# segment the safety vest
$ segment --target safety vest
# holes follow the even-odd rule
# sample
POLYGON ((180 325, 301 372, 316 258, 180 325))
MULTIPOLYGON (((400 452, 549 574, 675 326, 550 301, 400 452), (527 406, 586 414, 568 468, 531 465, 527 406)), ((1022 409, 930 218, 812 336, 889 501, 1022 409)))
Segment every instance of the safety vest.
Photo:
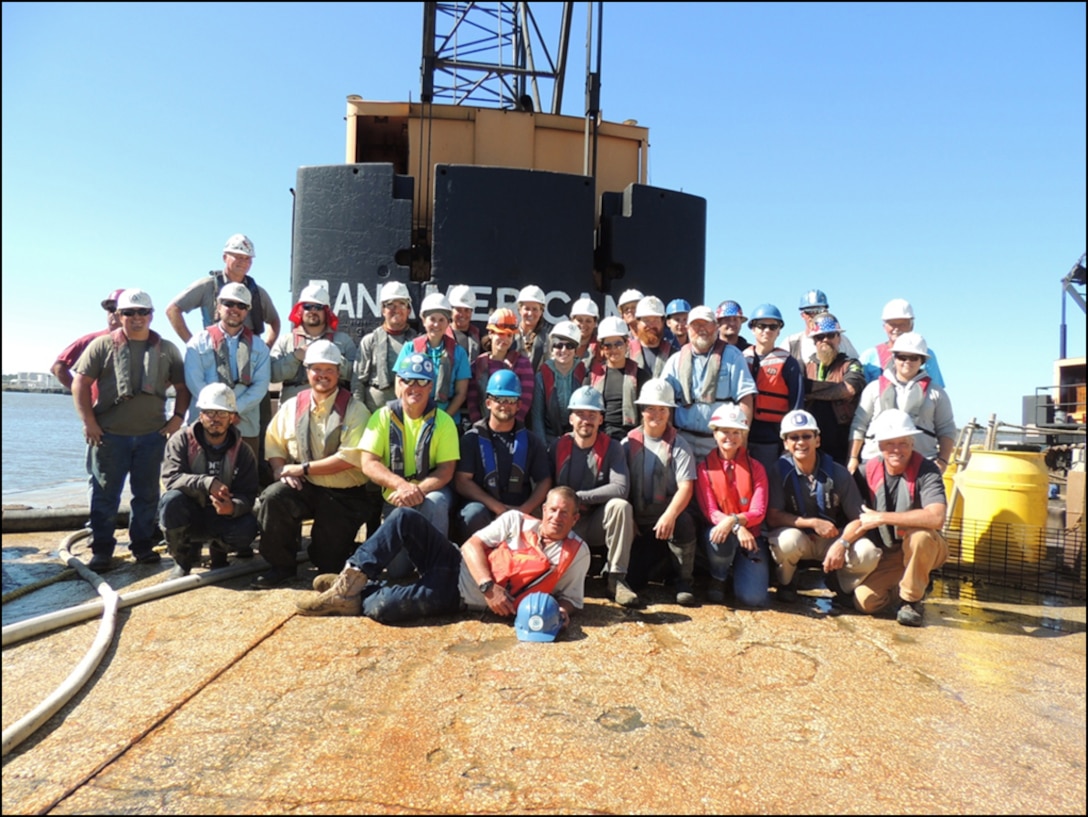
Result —
MULTIPOLYGON (((189 426, 184 429, 189 468, 188 473, 208 475, 209 471, 209 463, 206 450, 195 434, 195 426, 189 426)), ((235 474, 239 449, 244 444, 241 435, 232 428, 228 430, 228 435, 233 434, 233 443, 225 450, 220 473, 215 476, 229 488, 235 474)))
MULTIPOLYGON (((402 478, 406 478, 404 446, 405 436, 403 406, 401 400, 391 400, 386 405, 390 412, 389 439, 389 469, 402 478)), ((430 469, 430 443, 433 436, 437 410, 433 399, 430 399, 426 407, 419 436, 416 441, 414 456, 416 470, 414 476, 419 481, 426 479, 430 469)))
POLYGON ((479 402, 476 410, 480 416, 487 417, 486 404, 487 384, 492 374, 501 368, 505 368, 517 374, 515 367, 516 362, 521 355, 517 350, 512 347, 506 356, 500 361, 495 361, 497 368, 492 370, 491 366, 493 359, 489 354, 481 354, 474 359, 472 367, 479 402))
POLYGON ((743 352, 757 387, 754 405, 753 420, 779 424, 782 418, 791 408, 789 400, 789 385, 784 377, 786 362, 791 358, 785 350, 776 348, 762 357, 757 356, 754 346, 748 346, 743 352))
POLYGON ((643 459, 646 455, 645 436, 643 428, 637 428, 628 433, 627 459, 631 487, 629 493, 629 497, 636 511, 642 514, 649 506, 657 507, 669 501, 669 495, 672 454, 676 436, 676 429, 670 423, 661 439, 665 450, 663 455, 656 452, 652 478, 652 501, 648 504, 645 498, 644 471, 644 463, 643 459))
MULTIPOLYGON (((841 352, 824 371, 821 378, 819 359, 812 359, 806 365, 806 377, 813 381, 842 383, 846 373, 852 363, 852 359, 841 352)), ((833 410, 837 424, 845 426, 851 423, 860 399, 860 392, 856 392, 852 398, 829 401, 833 410)))
POLYGON ((511 453, 512 464, 505 486, 500 486, 497 461, 494 446, 494 434, 487 420, 481 420, 473 425, 477 432, 477 440, 484 472, 484 487, 495 498, 501 500, 503 493, 518 496, 526 496, 527 476, 527 459, 529 447, 529 432, 519 424, 514 425, 514 448, 511 453))
POLYGON ((323 447, 319 457, 310 449, 310 409, 313 402, 312 389, 305 389, 295 397, 296 426, 295 431, 300 454, 304 461, 323 458, 331 455, 339 449, 343 424, 351 394, 347 389, 339 388, 334 402, 329 421, 326 425, 326 434, 323 447))
MULTIPOLYGON (((113 349, 113 362, 117 396, 115 405, 137 396, 131 380, 131 357, 129 339, 121 327, 110 333, 113 349)), ((161 390, 156 389, 162 353, 161 337, 153 331, 149 331, 142 362, 142 375, 139 393, 155 395, 165 398, 165 387, 161 390)))
MULTIPOLYGON (((622 424, 630 427, 639 424, 639 417, 636 406, 638 387, 637 378, 638 368, 634 361, 628 359, 622 371, 623 376, 622 409, 622 424)), ((608 368, 607 364, 601 359, 596 359, 590 367, 588 384, 603 395, 605 387, 605 380, 608 368)))
MULTIPOLYGON (((814 475, 816 480, 814 491, 818 516, 834 523, 841 507, 841 498, 835 490, 834 481, 834 463, 830 455, 819 451, 814 475)), ((775 464, 777 469, 786 510, 799 516, 806 515, 806 494, 802 486, 801 480, 792 457, 787 454, 779 458, 775 464)))
MULTIPOLYGON (((444 354, 439 358, 439 362, 436 368, 436 377, 434 389, 434 399, 441 403, 448 403, 452 395, 452 375, 457 345, 452 337, 444 335, 442 339, 444 354)), ((412 342, 414 351, 423 354, 430 354, 430 345, 426 334, 414 338, 412 342)))
MULTIPOLYGON (((878 397, 878 402, 881 412, 890 408, 896 408, 898 393, 895 382, 883 373, 879 376, 878 397)), ((922 423, 923 412, 919 411, 917 416, 911 416, 918 430, 933 438, 938 437, 934 429, 925 427, 922 423)), ((932 381, 931 376, 925 375, 911 381, 910 385, 916 384, 920 387, 923 397, 923 407, 925 396, 932 381)))
MULTIPOLYGON (((905 512, 919 507, 917 491, 917 479, 923 460, 921 453, 913 451, 905 472, 899 481, 893 507, 889 507, 885 483, 885 471, 883 457, 875 457, 866 462, 866 480, 875 510, 882 512, 905 512)), ((889 525, 882 525, 878 529, 885 548, 890 549, 902 541, 902 531, 889 525)))
MULTIPOLYGON (((577 490, 586 490, 600 485, 608 480, 608 475, 603 471, 603 467, 612 438, 602 432, 598 431, 597 438, 587 456, 587 466, 593 478, 593 485, 587 487, 577 486, 569 486, 577 490)), ((572 454, 574 442, 572 434, 568 433, 558 438, 555 451, 556 461, 555 472, 557 476, 556 485, 569 485, 569 462, 572 454)))
POLYGON ((628 358, 635 361, 638 366, 649 372, 651 377, 660 378, 666 361, 674 350, 672 345, 663 338, 660 344, 653 350, 656 357, 652 368, 649 364, 644 353, 645 348, 637 338, 629 339, 628 358))
POLYGON ((532 592, 550 593, 574 560, 581 546, 580 540, 569 537, 562 542, 560 556, 557 564, 553 566, 541 547, 538 532, 527 528, 536 521, 531 517, 524 517, 520 538, 523 546, 513 551, 505 541, 491 549, 488 556, 494 582, 506 589, 516 602, 520 602, 522 598, 532 592))
POLYGON ((892 349, 892 344, 887 342, 876 345, 876 350, 878 357, 881 371, 887 368, 893 356, 892 349))
POLYGON ((481 352, 480 335, 479 329, 475 326, 470 324, 468 331, 464 332, 455 328, 451 322, 447 327, 445 334, 453 339, 465 350, 469 360, 475 360, 481 352))
POLYGON ((236 381, 231 373, 229 354, 229 345, 225 342, 226 334, 218 323, 206 328, 212 341, 217 374, 220 382, 230 386, 240 383, 249 386, 252 381, 251 359, 252 355, 253 331, 247 327, 243 327, 239 339, 237 358, 238 379, 236 381))
POLYGON ((694 349, 690 342, 681 349, 677 370, 677 379, 679 380, 681 393, 678 397, 680 405, 686 408, 691 406, 694 402, 711 403, 716 402, 717 383, 722 360, 727 344, 719 338, 710 351, 705 377, 699 394, 693 394, 693 359, 694 349))
POLYGON ((714 449, 707 456, 705 462, 707 475, 714 495, 722 512, 729 514, 744 513, 748 508, 754 493, 754 484, 751 465, 747 452, 742 449, 733 461, 734 479, 731 483, 726 474, 725 463, 721 458, 718 451, 714 449))
MULTIPOLYGON (((371 333, 374 338, 371 350, 371 358, 373 362, 373 375, 370 383, 364 384, 384 391, 393 387, 394 383, 393 367, 396 361, 399 350, 393 348, 390 334, 380 325, 371 333)), ((397 337, 403 337, 405 343, 416 337, 414 330, 407 328, 397 337)))

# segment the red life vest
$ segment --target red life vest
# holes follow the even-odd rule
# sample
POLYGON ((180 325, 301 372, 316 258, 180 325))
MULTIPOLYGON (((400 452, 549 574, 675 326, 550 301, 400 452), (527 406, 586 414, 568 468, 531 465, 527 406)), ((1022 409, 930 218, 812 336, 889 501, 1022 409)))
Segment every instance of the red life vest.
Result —
MULTIPOLYGON (((444 334, 442 341, 445 354, 441 358, 436 368, 436 376, 434 388, 434 399, 440 403, 448 403, 451 398, 453 389, 452 374, 457 346, 456 341, 451 337, 444 334)), ((414 352, 430 355, 430 345, 428 337, 424 334, 413 339, 412 344, 414 352)))
MULTIPOLYGON (((885 472, 883 456, 871 458, 866 464, 866 481, 869 487, 870 497, 875 510, 883 512, 904 512, 918 508, 917 479, 923 460, 919 452, 913 451, 905 472, 899 481, 894 506, 889 508, 885 488, 885 472)), ((899 528, 894 530, 888 525, 883 525, 878 529, 885 548, 892 548, 902 540, 902 532, 899 528)))
MULTIPOLYGON (((612 440, 609 436, 598 430, 597 437, 587 459, 587 464, 591 473, 594 477, 594 486, 602 483, 602 467, 607 457, 608 450, 612 440)), ((569 461, 572 454, 574 442, 572 434, 568 433, 557 439, 555 451, 556 460, 555 471, 557 485, 569 485, 568 479, 569 461)), ((569 486, 577 490, 582 489, 574 486, 569 486)))
POLYGON ((778 424, 791 407, 789 400, 789 386, 784 376, 786 361, 791 358, 786 350, 775 348, 756 361, 755 346, 748 346, 743 352, 757 387, 757 393, 755 397, 753 420, 778 424))
POLYGON ((581 546, 581 541, 569 537, 562 542, 559 563, 553 566, 541 547, 539 534, 535 531, 525 529, 524 523, 521 533, 522 544, 527 546, 512 551, 505 542, 490 550, 488 557, 494 581, 505 588, 518 603, 526 595, 532 592, 550 593, 573 561, 581 546))
MULTIPOLYGON (((644 464, 641 458, 646 455, 644 430, 640 427, 628 432, 627 458, 630 482, 629 498, 636 511, 641 513, 648 506, 645 498, 644 473, 644 464)), ((670 423, 661 439, 665 449, 664 458, 655 457, 652 480, 652 489, 653 497, 651 501, 654 506, 660 505, 669 501, 669 467, 676 438, 676 430, 670 423)))
POLYGON ((708 454, 705 461, 706 471, 714 495, 721 511, 728 514, 739 514, 747 511, 754 493, 754 484, 751 465, 746 450, 741 450, 733 461, 734 483, 730 483, 725 473, 725 461, 721 459, 719 452, 715 449, 708 454))
MULTIPOLYGON (((624 426, 633 427, 639 423, 639 417, 636 405, 638 393, 638 365, 632 360, 628 359, 622 371, 624 379, 623 388, 622 413, 622 422, 624 426)), ((588 384, 603 395, 608 367, 604 360, 599 358, 590 366, 588 384)))

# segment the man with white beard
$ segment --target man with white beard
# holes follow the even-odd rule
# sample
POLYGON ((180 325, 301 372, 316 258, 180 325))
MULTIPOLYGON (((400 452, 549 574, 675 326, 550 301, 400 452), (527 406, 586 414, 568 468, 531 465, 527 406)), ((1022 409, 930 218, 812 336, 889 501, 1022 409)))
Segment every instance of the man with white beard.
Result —
POLYGON ((805 408, 816 417, 821 433, 821 448, 837 463, 847 466, 850 451, 849 432, 862 391, 865 387, 864 371, 860 362, 841 351, 842 329, 835 316, 828 312, 813 316, 807 336, 815 343, 816 351, 805 364, 806 389, 805 408))

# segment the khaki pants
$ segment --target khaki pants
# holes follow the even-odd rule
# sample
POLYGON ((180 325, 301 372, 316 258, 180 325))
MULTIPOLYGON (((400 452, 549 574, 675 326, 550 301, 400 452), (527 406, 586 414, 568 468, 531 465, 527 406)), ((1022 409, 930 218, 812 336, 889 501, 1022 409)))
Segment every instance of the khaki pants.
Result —
POLYGON ((626 574, 630 560, 634 535, 634 522, 632 505, 626 500, 615 498, 582 513, 574 529, 587 543, 592 548, 606 548, 609 573, 626 574))
POLYGON ((885 551, 877 567, 856 590, 855 596, 857 608, 866 613, 875 613, 892 603, 896 598, 894 591, 898 585, 898 597, 899 601, 914 602, 921 601, 924 597, 929 580, 930 572, 944 564, 949 554, 947 540, 936 530, 908 529, 899 550, 885 551))
MULTIPOLYGON (((771 552, 776 564, 776 577, 780 586, 788 586, 793 580, 799 562, 803 560, 814 560, 822 562, 831 546, 839 537, 821 538, 794 527, 784 527, 769 531, 768 538, 771 552)), ((846 553, 846 564, 835 572, 842 590, 850 593, 874 571, 881 559, 882 551, 867 538, 862 536, 846 553)))

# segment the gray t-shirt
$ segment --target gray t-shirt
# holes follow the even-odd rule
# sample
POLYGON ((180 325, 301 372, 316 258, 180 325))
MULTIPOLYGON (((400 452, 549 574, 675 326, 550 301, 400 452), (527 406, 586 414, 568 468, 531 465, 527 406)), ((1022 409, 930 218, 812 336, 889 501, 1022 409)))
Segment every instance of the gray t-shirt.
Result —
MULTIPOLYGON (((218 291, 216 284, 217 279, 215 275, 209 275, 196 281, 173 300, 170 305, 176 305, 184 314, 199 308, 202 315, 202 330, 217 322, 216 313, 218 291)), ((260 298, 263 320, 266 325, 279 318, 278 313, 266 290, 258 285, 258 293, 260 298)), ((244 324, 247 328, 253 329, 252 310, 247 310, 244 324)), ((197 329, 191 333, 196 334, 201 330, 197 329)))

